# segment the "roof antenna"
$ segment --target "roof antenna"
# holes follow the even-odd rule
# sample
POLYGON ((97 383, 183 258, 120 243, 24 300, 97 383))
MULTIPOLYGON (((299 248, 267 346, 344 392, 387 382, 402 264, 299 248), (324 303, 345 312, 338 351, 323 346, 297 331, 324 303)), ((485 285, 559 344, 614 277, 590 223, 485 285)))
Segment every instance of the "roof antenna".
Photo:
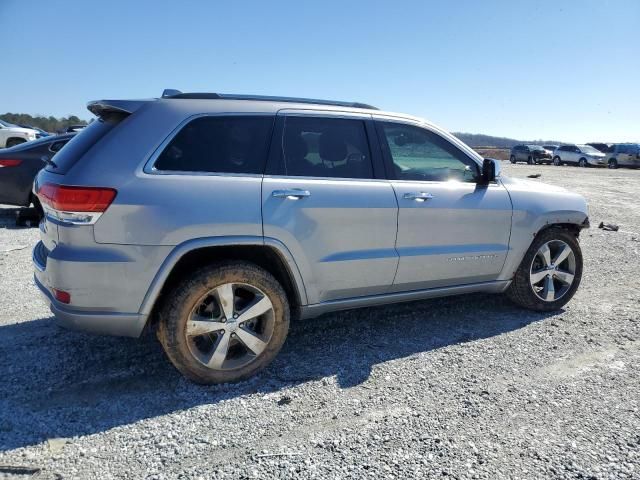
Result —
POLYGON ((176 89, 165 89, 162 94, 162 98, 167 98, 172 97, 172 96, 181 94, 182 92, 176 89))

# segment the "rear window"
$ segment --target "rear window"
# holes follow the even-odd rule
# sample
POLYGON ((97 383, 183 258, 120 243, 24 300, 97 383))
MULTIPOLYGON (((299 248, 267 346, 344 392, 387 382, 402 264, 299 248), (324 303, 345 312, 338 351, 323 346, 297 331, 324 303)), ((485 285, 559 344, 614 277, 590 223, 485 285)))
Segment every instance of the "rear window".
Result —
POLYGON ((263 174, 270 137, 274 120, 274 116, 207 116, 197 118, 188 123, 170 142, 155 162, 154 169, 162 171, 203 172, 249 174, 263 174))
POLYGON ((66 144, 64 149, 60 150, 55 156, 54 160, 56 167, 52 165, 47 165, 46 170, 58 174, 64 174, 68 172, 88 150, 96 144, 121 121, 127 116, 123 114, 115 114, 103 119, 95 120, 74 137, 66 144))

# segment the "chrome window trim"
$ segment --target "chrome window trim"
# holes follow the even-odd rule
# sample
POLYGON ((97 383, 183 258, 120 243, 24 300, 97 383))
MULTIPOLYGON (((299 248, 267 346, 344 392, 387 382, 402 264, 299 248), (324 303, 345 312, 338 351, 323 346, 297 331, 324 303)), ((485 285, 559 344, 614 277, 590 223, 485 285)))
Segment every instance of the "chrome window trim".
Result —
POLYGON ((236 177, 257 177, 262 178, 263 173, 242 173, 220 172, 195 171, 165 170, 160 170, 155 168, 155 162, 175 136, 190 122, 199 118, 206 117, 221 117, 262 116, 273 117, 275 122, 276 114, 269 112, 217 112, 213 113, 203 113, 191 115, 180 122, 158 146, 154 150, 144 164, 141 172, 148 175, 169 175, 173 176, 177 175, 184 176, 213 176, 236 177))
POLYGON ((262 178, 269 179, 287 179, 291 180, 314 181, 335 181, 358 182, 376 182, 388 184, 392 181, 388 179, 374 178, 365 178, 343 177, 326 177, 304 176, 281 175, 271 174, 265 174, 262 178))

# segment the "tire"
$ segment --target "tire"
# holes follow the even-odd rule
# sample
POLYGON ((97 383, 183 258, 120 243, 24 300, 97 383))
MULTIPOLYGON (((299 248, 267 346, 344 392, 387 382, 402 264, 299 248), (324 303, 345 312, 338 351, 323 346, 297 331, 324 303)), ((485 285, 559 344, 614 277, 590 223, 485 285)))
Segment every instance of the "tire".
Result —
POLYGON ((36 196, 32 196, 31 201, 36 212, 38 220, 39 222, 44 216, 44 211, 42 206, 39 200, 36 196))
POLYGON ((516 164, 516 157, 513 155, 510 156, 510 161, 512 164, 516 164))
POLYGON ((550 227, 537 235, 527 251, 506 293, 509 299, 516 304, 527 309, 538 311, 554 311, 560 309, 570 301, 580 284, 583 268, 583 260, 581 250, 576 236, 569 231, 559 227, 550 227), (547 269, 544 265, 543 255, 539 251, 546 245, 551 245, 549 256, 553 262, 564 245, 570 248, 570 252, 567 257, 558 264, 558 268, 547 269), (550 280, 553 286, 552 290, 554 297, 541 298, 550 293, 547 284, 550 280), (567 273, 572 275, 571 285, 566 285, 567 273), (542 279, 535 283, 534 275, 542 279))
POLYGON ((9 148, 26 142, 26 140, 19 138, 11 138, 7 140, 6 144, 6 148, 9 148))
POLYGON ((529 156, 527 160, 527 164, 530 165, 536 164, 535 163, 535 162, 531 156, 529 156))
POLYGON ((608 168, 611 169, 616 169, 619 167, 618 164, 617 160, 614 158, 613 158, 608 161, 608 168))
POLYGON ((579 161, 578 165, 583 168, 587 168, 589 165, 586 159, 585 158, 581 158, 579 161))
POLYGON ((556 166, 561 166, 562 164, 562 162, 559 156, 555 156, 553 159, 553 164, 556 166))
POLYGON ((290 311, 287 297, 281 285, 269 272, 249 262, 234 261, 214 264, 205 267, 184 279, 171 291, 161 307, 159 314, 158 338, 172 364, 186 377, 199 384, 229 383, 241 381, 253 376, 263 369, 275 358, 285 341, 289 329, 290 311), (251 310, 260 311, 270 301, 271 309, 252 318, 251 310), (220 300, 220 298, 234 299, 231 303, 220 300), (254 350, 260 352, 256 354, 247 345, 253 345, 254 350))

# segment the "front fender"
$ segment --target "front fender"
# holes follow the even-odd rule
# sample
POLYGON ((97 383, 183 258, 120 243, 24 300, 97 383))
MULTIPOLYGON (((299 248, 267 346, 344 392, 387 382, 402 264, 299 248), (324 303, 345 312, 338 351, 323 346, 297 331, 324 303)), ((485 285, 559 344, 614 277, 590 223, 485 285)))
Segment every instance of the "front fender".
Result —
POLYGON ((537 182, 511 179, 502 179, 503 183, 510 195, 513 207, 512 226, 509 252, 499 280, 509 280, 513 277, 535 236, 542 230, 551 225, 573 225, 577 228, 584 228, 588 223, 588 209, 586 199, 578 194, 570 192, 563 188, 548 185, 537 182))

